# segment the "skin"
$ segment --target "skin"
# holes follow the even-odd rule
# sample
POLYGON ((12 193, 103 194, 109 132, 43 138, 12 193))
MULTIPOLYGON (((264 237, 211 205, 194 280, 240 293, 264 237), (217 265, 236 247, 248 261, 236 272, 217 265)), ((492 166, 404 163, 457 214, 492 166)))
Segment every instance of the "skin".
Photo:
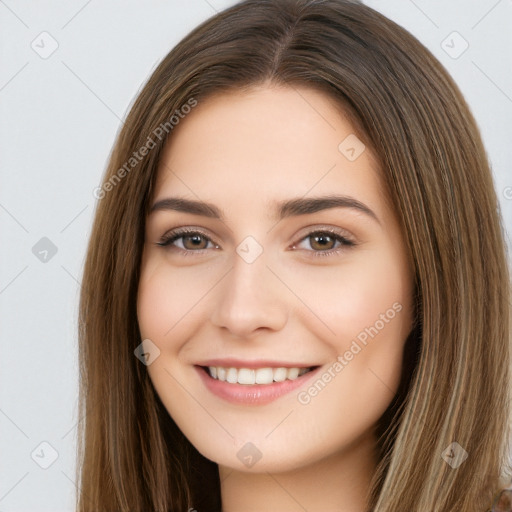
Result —
POLYGON ((404 343, 412 327, 413 273, 398 219, 389 206, 376 162, 368 147, 352 162, 337 147, 354 130, 329 97, 312 89, 281 87, 264 84, 248 92, 216 95, 201 103, 174 129, 162 156, 152 203, 171 196, 207 201, 223 211, 224 220, 172 210, 157 210, 148 216, 138 296, 138 318, 142 339, 150 339, 161 353, 146 369, 169 414, 200 453, 219 464, 224 512, 303 511, 362 512, 376 459, 374 426, 394 396, 399 384, 404 343), (320 376, 330 370, 335 376, 307 403, 300 403, 297 395, 311 386, 312 382, 265 405, 234 405, 214 395, 205 387, 193 365, 209 358, 235 357, 246 360, 267 359, 321 365, 320 376), (367 205, 379 220, 353 208, 338 207, 277 220, 273 216, 274 202, 294 198, 325 196, 331 194, 348 195, 367 205), (375 324, 395 303, 400 309, 352 359, 337 373, 332 366, 363 330, 375 324), (189 238, 180 238, 167 248, 157 245, 163 235, 177 227, 199 228, 208 238, 199 237, 199 250, 189 238), (253 236, 264 252, 250 264, 235 251, 247 236, 253 236), (237 453, 247 442, 253 443, 263 456, 250 468, 237 458, 237 453), (347 248, 334 238, 319 244, 312 234, 328 227, 357 244, 347 248), (338 252, 315 256, 329 250, 338 252))

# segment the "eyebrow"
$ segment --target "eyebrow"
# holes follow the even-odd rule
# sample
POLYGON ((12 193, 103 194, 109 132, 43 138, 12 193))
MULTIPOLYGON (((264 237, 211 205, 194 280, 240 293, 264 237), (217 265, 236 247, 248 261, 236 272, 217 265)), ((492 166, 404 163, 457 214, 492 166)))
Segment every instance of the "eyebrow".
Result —
MULTIPOLYGON (((380 224, 380 221, 376 214, 367 206, 363 203, 352 197, 343 195, 330 195, 326 196, 309 198, 295 198, 275 203, 274 216, 275 220, 283 220, 284 218, 315 213, 321 211, 334 208, 349 208, 364 213, 380 224)), ((224 222, 225 218, 221 210, 216 206, 208 202, 193 200, 177 197, 168 197, 155 202, 151 208, 149 214, 151 214, 157 211, 168 210, 183 212, 220 220, 224 222)))

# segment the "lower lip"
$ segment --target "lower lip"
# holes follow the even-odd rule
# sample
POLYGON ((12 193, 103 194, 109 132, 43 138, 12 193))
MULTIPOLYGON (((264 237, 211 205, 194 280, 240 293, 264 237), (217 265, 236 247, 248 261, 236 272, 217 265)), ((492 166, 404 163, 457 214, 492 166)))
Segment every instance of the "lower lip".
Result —
POLYGON ((271 384, 257 384, 253 385, 233 384, 227 382, 212 378, 206 370, 196 365, 195 368, 206 387, 215 395, 229 402, 238 404, 251 405, 263 405, 271 402, 303 385, 313 377, 321 367, 319 367, 293 380, 288 379, 282 382, 275 382, 271 384))

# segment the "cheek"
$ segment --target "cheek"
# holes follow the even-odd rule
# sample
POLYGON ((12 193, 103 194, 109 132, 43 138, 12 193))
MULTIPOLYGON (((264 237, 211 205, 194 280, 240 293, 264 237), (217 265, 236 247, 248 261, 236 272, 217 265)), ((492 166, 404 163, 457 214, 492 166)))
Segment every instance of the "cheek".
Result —
POLYGON ((180 303, 176 288, 177 283, 172 282, 161 272, 155 272, 149 275, 143 271, 139 284, 137 303, 137 312, 140 331, 143 338, 149 338, 158 345, 165 336, 168 331, 173 328, 179 317, 177 316, 180 303))
POLYGON ((173 348, 169 345, 174 340, 183 338, 183 330, 195 324, 194 319, 200 310, 201 299, 205 297, 211 287, 211 275, 204 279, 190 267, 177 271, 172 269, 168 262, 163 258, 155 257, 142 266, 141 276, 139 281, 137 301, 137 315, 142 338, 152 339, 157 345, 166 343, 166 349, 173 348))
MULTIPOLYGON (((156 391, 173 419, 182 427, 183 405, 188 403, 189 398, 180 383, 185 382, 188 377, 180 363, 180 356, 187 340, 194 336, 194 331, 199 324, 200 304, 199 300, 207 291, 207 285, 194 277, 189 270, 173 271, 169 264, 154 258, 142 266, 137 295, 137 318, 142 339, 149 339, 160 349, 160 355, 147 366, 147 370, 156 391)), ((190 425, 184 431, 190 432, 190 425)))
POLYGON ((341 362, 351 371, 343 370, 345 377, 356 383, 362 397, 364 390, 371 395, 373 385, 385 389, 383 395, 396 391, 400 380, 403 348, 406 339, 412 327, 412 287, 409 275, 404 271, 406 267, 394 251, 390 250, 377 253, 358 254, 358 259, 338 268, 328 267, 318 269, 314 279, 303 280, 299 285, 298 296, 309 298, 307 304, 314 313, 308 322, 308 328, 316 333, 317 337, 329 343, 333 360, 341 356, 345 359, 341 362), (326 325, 331 332, 326 337, 326 325))
MULTIPOLYGON (((336 333, 328 338, 332 356, 332 363, 298 398, 304 417, 315 423, 318 430, 324 430, 325 439, 342 440, 337 428, 343 424, 344 436, 354 437, 374 424, 387 408, 395 395, 401 378, 403 349, 405 341, 412 325, 412 296, 408 279, 403 273, 403 269, 393 254, 380 253, 378 258, 362 258, 348 269, 340 267, 334 276, 332 268, 326 274, 321 293, 309 294, 312 298, 311 309, 321 312, 321 319, 336 333)), ((311 329, 319 323, 313 320, 309 324, 311 329)), ((314 327, 318 337, 322 331, 320 327, 314 327)))
POLYGON ((318 337, 325 338, 326 325, 331 332, 330 340, 337 348, 345 350, 346 342, 361 334, 360 338, 364 341, 364 330, 376 324, 377 330, 390 339, 396 339, 399 344, 403 334, 409 332, 411 325, 411 308, 412 294, 409 276, 405 275, 402 265, 393 252, 368 253, 365 254, 360 253, 349 261, 346 265, 318 267, 311 269, 307 276, 295 269, 287 277, 287 281, 292 283, 296 294, 314 315, 310 315, 309 329, 315 328, 318 337))
MULTIPOLYGON (((286 329, 310 339, 324 354, 330 353, 343 370, 332 369, 323 382, 314 381, 298 395, 291 396, 289 405, 294 411, 294 423, 285 423, 268 438, 267 433, 286 416, 281 410, 272 415, 249 419, 221 410, 216 413, 221 424, 229 425, 237 439, 252 439, 266 453, 286 454, 280 463, 292 466, 342 448, 372 426, 389 405, 398 386, 401 369, 403 343, 410 327, 410 291, 400 262, 392 251, 375 253, 368 251, 342 265, 315 266, 304 272, 304 265, 274 266, 277 272, 293 293, 283 288, 278 304, 291 311, 286 329), (310 441, 315 434, 315 444, 310 441)), ((187 352, 187 341, 200 338, 199 330, 208 322, 209 315, 219 303, 214 289, 225 269, 192 266, 176 269, 156 258, 143 265, 139 284, 137 310, 141 335, 152 340, 160 349, 163 356, 147 367, 155 388, 168 411, 179 427, 202 453, 213 460, 222 459, 225 464, 232 463, 233 440, 227 437, 225 432, 190 396, 181 383, 189 383, 187 390, 195 390, 190 371, 179 359, 187 352), (205 435, 204 424, 209 426, 205 435)), ((270 461, 275 469, 278 460, 270 457, 270 461)))

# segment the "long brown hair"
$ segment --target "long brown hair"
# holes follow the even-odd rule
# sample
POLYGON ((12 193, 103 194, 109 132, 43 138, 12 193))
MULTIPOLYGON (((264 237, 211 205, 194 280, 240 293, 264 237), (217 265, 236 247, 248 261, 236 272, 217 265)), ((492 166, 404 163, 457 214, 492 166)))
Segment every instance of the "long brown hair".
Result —
POLYGON ((77 475, 80 483, 76 509, 85 511, 220 511, 220 489, 216 464, 203 458, 181 433, 158 398, 145 367, 133 353, 141 341, 136 312, 136 300, 147 210, 163 145, 192 106, 214 94, 246 89, 263 84, 312 87, 334 99, 378 161, 390 200, 400 220, 416 274, 416 324, 407 344, 409 355, 404 359, 402 387, 379 424, 381 457, 374 479, 369 509, 378 512, 451 512, 487 510, 508 466, 510 281, 499 206, 487 157, 474 118, 454 81, 433 55, 408 32, 373 9, 352 0, 246 0, 208 19, 181 41, 162 61, 137 97, 118 136, 101 186, 84 269, 79 317, 80 417, 77 475), (467 452, 467 460, 456 467, 446 459, 455 442, 467 452))

